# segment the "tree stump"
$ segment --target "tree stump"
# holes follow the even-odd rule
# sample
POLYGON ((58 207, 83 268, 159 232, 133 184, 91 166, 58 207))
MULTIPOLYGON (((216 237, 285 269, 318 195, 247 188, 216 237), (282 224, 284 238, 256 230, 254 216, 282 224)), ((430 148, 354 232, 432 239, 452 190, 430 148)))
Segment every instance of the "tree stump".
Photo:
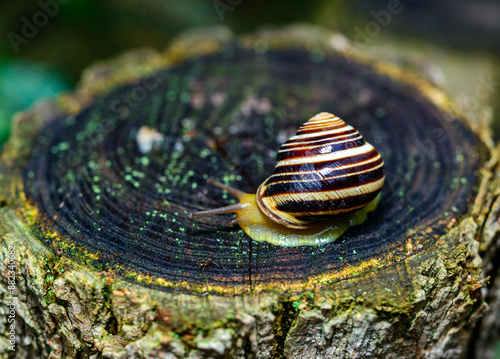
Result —
POLYGON ((0 237, 2 241, 2 299, 0 352, 4 358, 286 358, 377 357, 454 358, 466 355, 475 324, 487 308, 486 299, 498 304, 498 294, 490 295, 487 277, 498 287, 498 214, 500 210, 498 152, 491 142, 488 126, 454 111, 453 100, 417 75, 389 64, 361 59, 341 36, 316 28, 296 26, 282 29, 261 31, 235 40, 225 27, 182 35, 163 53, 143 49, 95 66, 86 71, 78 89, 16 116, 13 135, 2 154, 0 166, 0 237), (358 129, 379 150, 386 164, 387 178, 379 206, 362 225, 349 229, 340 239, 326 245, 285 248, 250 240, 238 226, 226 227, 231 216, 188 219, 189 211, 228 205, 233 199, 205 182, 210 177, 250 193, 272 172, 278 147, 307 119, 322 110, 337 114, 358 129), (18 298, 10 312, 11 297, 18 298), (8 342, 13 331, 16 343, 8 342))

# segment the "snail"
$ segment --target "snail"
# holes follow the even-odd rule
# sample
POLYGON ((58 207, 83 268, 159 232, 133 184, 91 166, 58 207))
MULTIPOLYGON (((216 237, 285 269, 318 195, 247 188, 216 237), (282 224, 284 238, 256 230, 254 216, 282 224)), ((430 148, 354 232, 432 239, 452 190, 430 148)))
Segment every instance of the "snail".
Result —
POLYGON ((256 194, 249 194, 210 179, 208 183, 225 190, 239 199, 239 203, 220 208, 188 213, 189 218, 200 216, 235 212, 237 217, 227 225, 237 224, 254 240, 263 241, 282 246, 316 245, 333 241, 339 237, 351 226, 360 224, 366 219, 367 213, 375 209, 380 197, 379 193, 385 180, 384 162, 376 149, 364 139, 358 131, 333 114, 322 112, 311 118, 299 128, 295 135, 282 145, 278 153, 276 166, 273 172, 259 187, 256 194))

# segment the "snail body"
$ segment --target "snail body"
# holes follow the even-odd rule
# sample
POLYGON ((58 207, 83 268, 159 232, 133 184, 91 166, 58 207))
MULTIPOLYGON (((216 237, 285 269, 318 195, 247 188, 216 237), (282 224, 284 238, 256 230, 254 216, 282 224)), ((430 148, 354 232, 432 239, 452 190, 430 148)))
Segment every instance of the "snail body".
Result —
POLYGON ((384 163, 380 155, 371 144, 367 143, 358 131, 338 117, 326 112, 322 112, 308 120, 279 150, 275 170, 259 187, 256 194, 248 194, 214 181, 210 183, 229 192, 238 198, 240 202, 235 205, 188 214, 190 217, 223 213, 236 212, 236 219, 229 224, 238 223, 252 239, 284 246, 312 245, 330 242, 341 236, 349 227, 363 222, 368 212, 374 210, 378 201, 378 196, 385 179, 384 163))

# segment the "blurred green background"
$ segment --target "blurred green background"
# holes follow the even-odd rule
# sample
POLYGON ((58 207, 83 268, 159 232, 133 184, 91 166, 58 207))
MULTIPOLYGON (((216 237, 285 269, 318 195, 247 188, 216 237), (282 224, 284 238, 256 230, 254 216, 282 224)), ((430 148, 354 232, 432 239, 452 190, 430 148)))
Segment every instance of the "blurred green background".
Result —
MULTIPOLYGON (((478 104, 491 106, 499 112, 500 73, 498 69, 500 48, 500 2, 496 0, 459 1, 443 0, 437 3, 432 1, 391 0, 387 1, 370 0, 344 1, 313 0, 304 2, 249 0, 192 0, 176 1, 154 0, 0 0, 0 32, 3 37, 0 48, 0 147, 8 137, 10 120, 14 112, 27 108, 37 100, 74 87, 83 69, 96 60, 108 57, 130 48, 148 46, 162 50, 174 36, 191 27, 225 25, 237 33, 249 32, 265 24, 281 25, 296 22, 306 22, 320 25, 343 33, 365 52, 410 66, 427 73, 430 78, 456 96, 463 98, 463 105, 469 110, 478 104), (477 98, 474 92, 481 82, 481 76, 494 82, 494 91, 486 98, 477 98)), ((494 126, 498 137, 500 120, 496 119, 494 126)))
MULTIPOLYGON (((226 25, 238 34, 251 31, 264 25, 282 25, 298 22, 317 24, 345 34, 359 48, 370 55, 394 61, 417 70, 458 98, 463 110, 476 114, 493 110, 496 139, 500 137, 500 0, 445 0, 437 1, 385 0, 359 0, 347 1, 311 0, 306 2, 278 0, 273 1, 253 0, 186 0, 180 1, 148 0, 0 0, 0 126, 0 148, 8 137, 12 115, 16 112, 27 108, 37 101, 74 88, 83 69, 96 60, 112 56, 130 48, 147 46, 163 50, 173 37, 191 27, 226 25)), ((496 357, 500 359, 500 343, 496 357)))

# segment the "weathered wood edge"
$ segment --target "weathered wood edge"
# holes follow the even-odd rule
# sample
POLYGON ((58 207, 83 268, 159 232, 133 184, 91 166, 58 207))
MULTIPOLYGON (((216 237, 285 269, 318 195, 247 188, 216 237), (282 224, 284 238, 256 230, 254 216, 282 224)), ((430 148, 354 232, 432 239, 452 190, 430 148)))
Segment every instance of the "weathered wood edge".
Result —
MULTIPOLYGON (((76 351, 99 352, 105 357, 119 357, 125 353, 122 345, 128 345, 128 353, 143 357, 156 351, 179 353, 193 349, 202 357, 220 353, 243 356, 247 353, 258 353, 258 357, 279 356, 277 349, 282 349, 291 357, 304 357, 314 350, 318 353, 352 354, 348 350, 365 348, 357 355, 371 355, 367 343, 375 339, 379 345, 371 346, 374 355, 394 354, 403 348, 417 356, 440 357, 463 346, 469 328, 485 308, 481 300, 480 288, 483 284, 478 239, 484 238, 485 229, 496 231, 494 226, 485 227, 485 219, 495 198, 493 190, 498 180, 493 175, 498 164, 498 150, 491 150, 495 155, 483 167, 481 185, 472 214, 464 219, 454 229, 435 244, 436 257, 415 255, 401 262, 401 266, 384 268, 386 278, 400 275, 408 268, 417 268, 411 282, 413 288, 398 288, 397 283, 374 283, 371 293, 355 292, 355 288, 363 289, 362 277, 335 283, 320 283, 312 290, 297 296, 281 296, 277 293, 262 293, 243 297, 199 296, 155 291, 104 273, 94 272, 49 251, 32 236, 12 205, 12 188, 5 189, 6 180, 1 181, 3 207, 0 213, 0 237, 4 244, 1 252, 3 268, 2 287, 6 288, 5 268, 8 244, 17 246, 19 315, 22 320, 18 333, 32 338, 45 336, 53 338, 46 343, 34 341, 32 347, 48 354, 49 348, 55 358, 59 350, 76 355, 76 351), (356 330, 359 334, 358 342, 351 336, 356 330), (449 318, 449 313, 460 317, 449 318), (396 349, 393 342, 399 340, 396 349), (411 323, 409 328, 403 323, 411 323)), ((95 92, 106 91, 106 86, 98 87, 91 75, 86 75, 92 85, 82 84, 79 94, 66 96, 63 107, 76 112, 95 92)), ((3 156, 2 165, 22 154, 25 148, 12 141, 3 156)), ((16 129, 27 128, 21 124, 26 115, 19 115, 16 129)), ((161 64, 169 56, 151 55, 161 64)), ((140 71, 127 79, 119 78, 116 83, 142 75, 140 71)), ((482 138, 489 138, 484 128, 480 133, 482 138)), ((25 357, 19 345, 17 356, 25 357)), ((182 51, 174 46, 177 59, 182 51)), ((4 344, 0 344, 0 352, 6 353, 4 344)))

